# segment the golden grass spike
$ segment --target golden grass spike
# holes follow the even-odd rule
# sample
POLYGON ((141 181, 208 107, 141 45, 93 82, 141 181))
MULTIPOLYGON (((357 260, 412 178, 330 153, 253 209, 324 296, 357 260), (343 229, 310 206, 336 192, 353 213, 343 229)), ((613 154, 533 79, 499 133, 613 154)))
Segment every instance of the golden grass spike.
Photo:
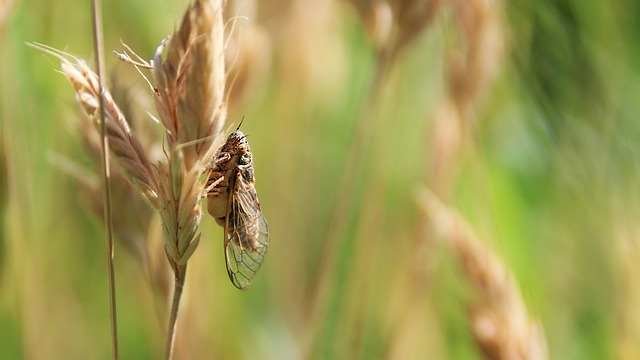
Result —
POLYGON ((223 50, 224 46, 222 12, 222 2, 213 0, 196 0, 185 12, 178 30, 158 46, 152 62, 155 83, 154 98, 161 122, 165 126, 167 136, 166 163, 159 167, 159 189, 160 213, 163 220, 167 256, 175 275, 174 296, 171 309, 167 338, 166 359, 172 358, 177 314, 185 278, 188 260, 196 249, 199 239, 197 231, 202 215, 201 201, 205 193, 206 181, 202 175, 203 170, 216 151, 221 141, 221 131, 226 119, 226 105, 222 102, 225 87, 223 50))
MULTIPOLYGON (((170 132, 169 142, 171 147, 175 141, 180 144, 210 137, 220 133, 226 118, 226 106, 224 102, 225 81, 224 40, 221 3, 220 2, 197 0, 186 12, 179 28, 168 41, 160 45, 153 61, 154 70, 157 86, 156 100, 162 121, 170 132), (166 56, 161 57, 166 48, 166 56)), ((185 164, 189 168, 208 151, 214 139, 184 149, 185 164)))
MULTIPOLYGON (((106 134, 109 140, 110 150, 114 159, 125 176, 134 186, 140 190, 144 197, 152 206, 157 208, 158 185, 157 170, 150 162, 144 152, 140 143, 131 131, 127 122, 118 106, 107 89, 103 89, 105 112, 105 118, 106 134)), ((99 87, 97 75, 93 72, 83 60, 67 53, 42 44, 30 43, 28 45, 60 59, 62 72, 71 83, 75 90, 77 99, 85 112, 94 122, 97 127, 101 124, 98 118, 99 102, 99 87)))
POLYGON ((420 195, 420 204, 436 233, 443 238, 455 253, 465 276, 475 291, 478 299, 470 307, 471 326, 476 342, 489 360, 548 360, 546 340, 540 323, 530 318, 514 277, 506 266, 488 249, 484 247, 471 228, 461 216, 441 202, 435 194, 425 188, 420 195))

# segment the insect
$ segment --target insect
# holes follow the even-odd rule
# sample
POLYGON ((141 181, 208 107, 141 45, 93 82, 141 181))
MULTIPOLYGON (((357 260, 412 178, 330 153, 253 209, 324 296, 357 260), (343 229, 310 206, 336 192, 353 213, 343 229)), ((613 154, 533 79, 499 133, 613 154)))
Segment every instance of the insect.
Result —
POLYGON ((227 272, 231 281, 237 288, 244 290, 248 288, 264 260, 269 243, 269 228, 265 217, 262 212, 255 188, 255 182, 252 155, 245 135, 240 131, 239 127, 231 134, 208 166, 209 174, 207 182, 207 208, 209 213, 219 225, 224 227, 224 248, 227 272))

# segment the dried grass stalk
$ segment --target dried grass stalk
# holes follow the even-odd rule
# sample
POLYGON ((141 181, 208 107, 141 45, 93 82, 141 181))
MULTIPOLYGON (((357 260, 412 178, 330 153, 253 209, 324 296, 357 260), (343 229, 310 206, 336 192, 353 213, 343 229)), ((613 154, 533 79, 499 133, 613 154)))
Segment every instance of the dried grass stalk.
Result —
POLYGON ((197 247, 200 239, 197 233, 202 214, 201 201, 205 192, 206 178, 200 175, 222 141, 221 131, 226 119, 226 107, 224 103, 225 75, 223 26, 221 1, 198 0, 185 12, 179 30, 158 47, 153 63, 153 73, 156 84, 154 95, 161 121, 166 128, 168 143, 167 162, 159 166, 159 200, 165 238, 165 250, 175 276, 174 296, 170 315, 166 354, 167 359, 172 358, 176 321, 181 296, 186 276, 187 262, 197 247), (166 47, 166 57, 161 58, 166 47))
POLYGON ((184 265, 197 246, 198 239, 195 235, 201 218, 201 201, 206 181, 201 175, 203 170, 217 148, 221 141, 221 130, 226 118, 226 107, 223 102, 224 82, 223 31, 221 2, 198 0, 186 12, 179 30, 169 40, 160 45, 154 59, 155 97, 161 120, 166 128, 169 148, 167 162, 159 167, 159 184, 160 210, 165 230, 165 245, 168 257, 176 273, 180 272, 179 268, 184 265), (166 45, 166 59, 160 58, 166 45))
POLYGON ((426 190, 421 194, 420 205, 439 236, 443 237, 455 253, 467 279, 475 291, 476 300, 470 309, 472 330, 477 343, 487 358, 493 360, 543 360, 548 358, 546 342, 541 325, 537 321, 530 318, 513 276, 500 260, 484 246, 470 227, 461 216, 444 204, 430 191, 426 190))

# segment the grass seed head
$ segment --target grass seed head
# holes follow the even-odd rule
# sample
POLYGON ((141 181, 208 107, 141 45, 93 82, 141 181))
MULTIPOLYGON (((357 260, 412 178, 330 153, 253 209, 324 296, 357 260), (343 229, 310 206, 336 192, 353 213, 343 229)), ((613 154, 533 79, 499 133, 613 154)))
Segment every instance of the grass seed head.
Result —
MULTIPOLYGON (((140 144, 131 131, 122 113, 108 91, 104 89, 103 94, 104 98, 106 135, 112 155, 124 175, 142 194, 152 206, 157 207, 157 196, 158 181, 156 168, 149 162, 140 144)), ((97 76, 83 61, 78 60, 74 63, 61 56, 61 65, 63 74, 68 78, 75 90, 77 99, 87 115, 92 119, 95 125, 99 125, 98 109, 99 103, 99 89, 97 76)))
POLYGON ((222 4, 218 1, 197 0, 185 13, 179 29, 169 39, 160 45, 154 59, 154 77, 156 81, 156 91, 155 98, 162 122, 166 128, 170 147, 175 147, 181 144, 193 144, 183 148, 185 165, 188 170, 194 166, 198 159, 202 159, 219 137, 226 118, 226 107, 224 103, 225 81, 224 36, 222 17, 222 4), (161 58, 166 49, 165 59, 161 58))
POLYGON ((548 359, 546 341, 541 326, 536 320, 530 318, 514 277, 498 257, 485 247, 469 225, 460 215, 440 201, 436 195, 426 190, 422 194, 421 201, 422 209, 430 221, 437 235, 441 236, 453 250, 466 278, 474 290, 476 299, 470 307, 470 318, 473 334, 478 345, 488 359, 497 360, 543 360, 548 359))
POLYGON ((188 8, 183 17, 179 29, 159 46, 153 61, 153 74, 156 82, 154 94, 161 121, 165 127, 168 141, 167 162, 160 166, 160 210, 164 225, 166 252, 177 276, 198 244, 197 231, 202 213, 201 204, 206 184, 202 172, 222 141, 222 129, 226 119, 226 105, 224 101, 225 84, 224 39, 222 12, 222 3, 218 1, 197 0, 188 8))

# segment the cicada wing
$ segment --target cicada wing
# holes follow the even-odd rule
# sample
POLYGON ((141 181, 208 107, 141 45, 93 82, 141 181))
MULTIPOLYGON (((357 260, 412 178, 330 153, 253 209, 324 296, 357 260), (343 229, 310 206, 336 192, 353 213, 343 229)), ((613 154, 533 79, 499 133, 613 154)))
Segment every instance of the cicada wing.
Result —
POLYGON ((231 281, 237 288, 244 290, 251 284, 265 257, 269 244, 269 230, 267 221, 261 210, 252 182, 247 182, 239 173, 231 196, 225 223, 225 255, 227 271, 231 281))

